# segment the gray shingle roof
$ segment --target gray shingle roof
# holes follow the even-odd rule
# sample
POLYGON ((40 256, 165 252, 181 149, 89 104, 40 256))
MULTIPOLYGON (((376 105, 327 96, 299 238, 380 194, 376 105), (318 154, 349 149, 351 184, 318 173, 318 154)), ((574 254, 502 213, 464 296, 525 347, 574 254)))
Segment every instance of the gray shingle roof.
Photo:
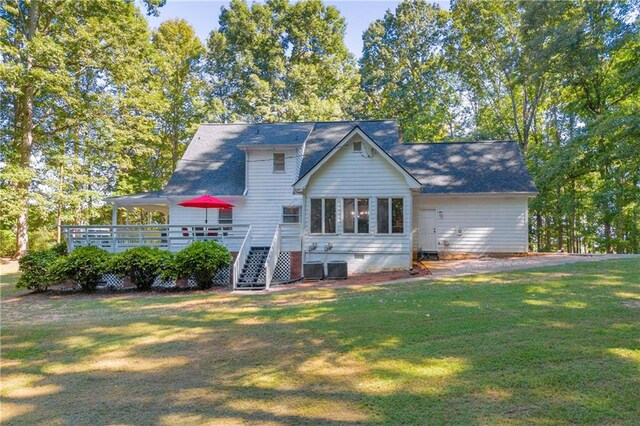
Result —
POLYGON ((419 181, 423 184, 422 192, 427 194, 525 192, 536 192, 518 145, 514 142, 435 143, 413 144, 400 144, 397 120, 256 124, 205 124, 200 126, 167 185, 159 195, 176 196, 208 194, 215 195, 241 195, 245 188, 245 155, 241 147, 268 145, 301 145, 306 139, 306 144, 299 177, 303 176, 339 142, 357 126, 419 181))
POLYGON ((483 142, 432 143, 414 144, 398 144, 386 151, 394 158, 423 185, 421 192, 426 194, 481 193, 494 193, 517 192, 533 193, 537 191, 533 183, 518 144, 512 141, 488 141, 483 142))
POLYGON ((199 127, 169 181, 163 190, 164 195, 171 196, 211 194, 212 195, 242 195, 245 185, 245 159, 244 152, 236 146, 247 138, 251 132, 249 125, 205 125, 199 127))
POLYGON ((317 122, 306 143, 305 150, 300 172, 300 177, 304 176, 317 162, 321 160, 332 147, 338 143, 350 132, 357 126, 386 151, 393 146, 398 144, 398 129, 396 120, 373 120, 369 121, 317 122))

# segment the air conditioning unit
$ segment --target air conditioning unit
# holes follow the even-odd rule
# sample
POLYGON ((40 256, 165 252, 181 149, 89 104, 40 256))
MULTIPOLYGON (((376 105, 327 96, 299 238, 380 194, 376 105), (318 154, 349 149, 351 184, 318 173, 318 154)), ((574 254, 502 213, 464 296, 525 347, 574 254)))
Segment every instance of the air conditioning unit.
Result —
POLYGON ((348 265, 346 261, 331 261, 327 263, 327 279, 348 279, 348 265))
POLYGON ((324 266, 323 262, 319 261, 310 261, 303 264, 303 273, 304 279, 309 280, 322 280, 324 277, 324 266))

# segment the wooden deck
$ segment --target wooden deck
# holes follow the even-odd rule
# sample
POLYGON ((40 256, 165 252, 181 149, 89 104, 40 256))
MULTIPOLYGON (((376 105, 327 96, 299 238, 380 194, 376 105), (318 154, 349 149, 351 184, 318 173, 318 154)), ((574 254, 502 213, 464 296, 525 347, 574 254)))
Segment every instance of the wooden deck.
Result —
POLYGON ((67 242, 69 252, 78 247, 89 245, 99 247, 112 253, 122 252, 130 248, 142 246, 157 247, 165 250, 178 251, 195 241, 216 241, 225 246, 232 252, 238 252, 250 226, 242 224, 224 225, 216 224, 208 225, 196 224, 183 225, 91 225, 87 226, 71 225, 62 226, 62 230, 67 242))

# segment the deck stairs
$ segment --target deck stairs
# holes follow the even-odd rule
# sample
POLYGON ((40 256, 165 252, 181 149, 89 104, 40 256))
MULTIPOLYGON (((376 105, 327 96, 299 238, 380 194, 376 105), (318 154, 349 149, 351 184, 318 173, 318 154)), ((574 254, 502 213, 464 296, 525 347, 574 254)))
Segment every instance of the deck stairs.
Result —
POLYGON ((264 290, 266 285, 266 279, 265 262, 270 249, 269 247, 251 247, 251 248, 241 271, 236 288, 239 290, 264 290))

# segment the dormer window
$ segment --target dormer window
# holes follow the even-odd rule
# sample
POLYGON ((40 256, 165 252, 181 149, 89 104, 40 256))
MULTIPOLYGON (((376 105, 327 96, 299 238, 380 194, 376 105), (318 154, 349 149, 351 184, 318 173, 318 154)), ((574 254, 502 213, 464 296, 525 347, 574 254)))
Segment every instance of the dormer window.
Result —
POLYGON ((354 141, 353 144, 353 152, 361 152, 362 148, 362 142, 360 141, 354 141))
POLYGON ((283 153, 273 153, 273 172, 276 173, 280 173, 285 172, 285 154, 283 153))

